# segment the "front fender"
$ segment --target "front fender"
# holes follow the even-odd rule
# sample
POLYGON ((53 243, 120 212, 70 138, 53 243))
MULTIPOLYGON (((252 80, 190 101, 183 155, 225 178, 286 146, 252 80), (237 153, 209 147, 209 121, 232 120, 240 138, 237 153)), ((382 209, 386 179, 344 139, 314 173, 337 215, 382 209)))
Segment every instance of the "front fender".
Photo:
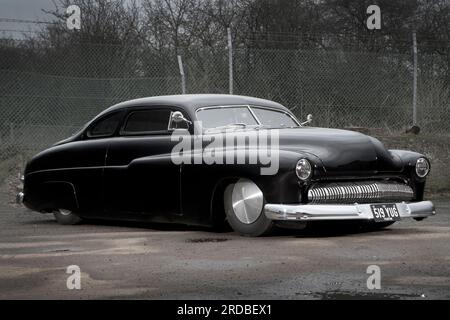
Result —
POLYGON ((415 193, 415 200, 419 201, 423 200, 425 187, 426 178, 419 178, 415 173, 415 165, 418 158, 423 157, 429 161, 431 169, 431 161, 427 157, 422 154, 416 152, 405 150, 388 150, 393 154, 400 158, 405 168, 405 171, 409 177, 411 184, 414 189, 415 193))
POLYGON ((415 152, 407 150, 390 149, 389 152, 390 152, 400 157, 400 158, 405 166, 414 166, 417 159, 421 157, 426 157, 422 154, 415 152))
POLYGON ((418 158, 423 157, 427 159, 430 163, 431 166, 431 161, 424 155, 416 152, 405 150, 398 150, 394 149, 388 151, 392 153, 392 154, 398 156, 401 160, 406 171, 410 174, 413 179, 420 181, 425 181, 426 177, 422 179, 422 178, 417 177, 415 174, 415 165, 418 158))
POLYGON ((280 150, 279 155, 279 169, 276 175, 261 175, 256 178, 255 181, 263 192, 267 201, 274 203, 295 203, 302 202, 308 182, 303 182, 298 179, 295 170, 298 160, 305 158, 310 161, 313 167, 313 174, 312 179, 323 176, 327 173, 321 160, 316 156, 310 153, 301 151, 292 151, 280 150))

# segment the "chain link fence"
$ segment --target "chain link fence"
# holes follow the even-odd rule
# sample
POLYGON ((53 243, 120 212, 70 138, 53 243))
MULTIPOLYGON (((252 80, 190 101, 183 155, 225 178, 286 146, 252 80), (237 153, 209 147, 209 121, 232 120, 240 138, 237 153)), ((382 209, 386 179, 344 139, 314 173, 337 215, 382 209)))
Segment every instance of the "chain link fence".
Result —
MULTIPOLYGON (((181 80, 178 67, 177 56, 182 56, 186 81, 187 93, 229 93, 228 52, 226 48, 162 50, 146 47, 88 44, 66 47, 55 47, 35 44, 31 46, 16 42, 5 41, 0 43, 0 162, 20 155, 24 159, 57 141, 69 136, 99 112, 117 102, 141 97, 181 93, 181 80)), ((233 51, 234 94, 254 96, 277 101, 290 108, 301 121, 310 113, 314 116, 313 126, 345 128, 350 127, 365 127, 390 132, 401 132, 412 125, 413 67, 412 54, 377 53, 336 50, 287 50, 238 48, 233 51)), ((443 58, 437 55, 424 55, 419 52, 417 122, 422 131, 437 134, 448 134, 450 126, 449 99, 449 90, 445 83, 444 68, 448 66, 443 58)))

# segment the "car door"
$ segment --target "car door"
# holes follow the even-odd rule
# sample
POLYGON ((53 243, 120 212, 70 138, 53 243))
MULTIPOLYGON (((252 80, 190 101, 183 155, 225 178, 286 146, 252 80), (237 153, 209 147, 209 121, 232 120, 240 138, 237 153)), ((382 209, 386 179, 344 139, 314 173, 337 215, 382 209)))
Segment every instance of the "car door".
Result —
POLYGON ((155 221, 171 221, 176 215, 181 215, 180 200, 180 166, 173 163, 171 159, 171 152, 176 142, 171 142, 171 132, 168 127, 171 113, 176 109, 165 107, 140 107, 129 110, 118 136, 111 140, 108 149, 104 177, 105 208, 109 214, 117 218, 134 219, 147 219, 155 221))
POLYGON ((84 215, 91 216, 101 216, 104 214, 103 205, 103 177, 106 153, 109 144, 108 139, 116 133, 123 117, 123 111, 116 111, 101 117, 95 121, 88 127, 80 141, 75 141, 61 146, 64 150, 65 161, 59 161, 66 164, 71 170, 65 170, 60 173, 66 176, 59 177, 64 181, 70 181, 75 189, 78 204, 80 210, 84 215))

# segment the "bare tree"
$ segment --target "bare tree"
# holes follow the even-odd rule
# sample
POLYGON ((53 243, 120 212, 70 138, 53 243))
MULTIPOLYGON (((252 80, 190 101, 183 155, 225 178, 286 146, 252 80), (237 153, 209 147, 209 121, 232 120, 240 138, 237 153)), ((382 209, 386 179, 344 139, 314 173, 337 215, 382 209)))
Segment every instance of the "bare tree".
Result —
POLYGON ((41 32, 40 37, 43 42, 47 44, 47 53, 45 57, 48 61, 42 65, 54 66, 55 70, 64 70, 82 76, 116 76, 124 74, 134 74, 133 66, 136 62, 136 48, 141 42, 139 19, 139 8, 135 1, 120 0, 116 1, 100 0, 78 0, 77 4, 81 11, 81 30, 68 30, 66 23, 68 16, 66 12, 67 7, 73 3, 69 0, 54 1, 54 10, 46 11, 53 19, 54 23, 50 24, 41 32), (88 60, 80 58, 81 54, 90 58, 88 60))
POLYGON ((198 23, 199 4, 199 0, 144 0, 143 3, 144 12, 143 31, 146 35, 146 39, 154 46, 159 49, 172 47, 177 55, 180 48, 187 47, 193 42, 198 23))
POLYGON ((66 10, 73 2, 69 0, 59 0, 56 2, 53 0, 55 8, 53 10, 45 12, 54 17, 58 23, 48 26, 45 34, 52 43, 64 40, 88 43, 125 44, 129 44, 136 43, 139 38, 139 8, 135 0, 131 1, 121 0, 116 1, 102 0, 80 0, 75 4, 81 8, 81 30, 74 32, 68 32, 66 25, 67 14, 66 10))

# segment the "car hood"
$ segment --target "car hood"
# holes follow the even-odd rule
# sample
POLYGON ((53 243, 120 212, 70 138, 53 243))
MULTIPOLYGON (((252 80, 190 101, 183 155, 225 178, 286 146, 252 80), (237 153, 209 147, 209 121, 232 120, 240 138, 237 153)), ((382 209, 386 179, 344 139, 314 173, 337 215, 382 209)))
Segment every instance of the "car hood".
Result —
POLYGON ((334 172, 340 175, 346 175, 356 173, 362 173, 375 174, 385 172, 398 172, 403 170, 403 164, 400 158, 387 150, 380 141, 372 137, 357 132, 345 130, 308 127, 300 127, 302 128, 279 129, 279 137, 280 149, 311 154, 318 158, 327 172, 334 172))

